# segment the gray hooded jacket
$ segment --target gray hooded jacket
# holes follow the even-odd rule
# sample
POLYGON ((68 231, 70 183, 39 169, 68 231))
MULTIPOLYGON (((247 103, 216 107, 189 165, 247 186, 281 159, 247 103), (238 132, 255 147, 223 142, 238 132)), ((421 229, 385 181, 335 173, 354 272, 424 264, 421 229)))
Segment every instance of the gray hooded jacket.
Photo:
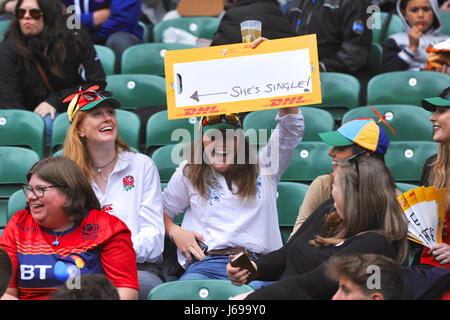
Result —
POLYGON ((444 40, 448 38, 448 36, 439 34, 441 27, 441 22, 438 13, 438 5, 437 0, 428 0, 434 13, 435 18, 432 27, 419 38, 419 46, 415 53, 408 49, 409 43, 409 39, 408 34, 411 28, 407 22, 401 10, 401 3, 407 0, 399 0, 397 3, 397 13, 402 18, 405 32, 395 34, 389 37, 384 47, 383 54, 383 59, 382 72, 398 71, 405 70, 421 70, 427 67, 428 54, 425 49, 430 45, 444 40))

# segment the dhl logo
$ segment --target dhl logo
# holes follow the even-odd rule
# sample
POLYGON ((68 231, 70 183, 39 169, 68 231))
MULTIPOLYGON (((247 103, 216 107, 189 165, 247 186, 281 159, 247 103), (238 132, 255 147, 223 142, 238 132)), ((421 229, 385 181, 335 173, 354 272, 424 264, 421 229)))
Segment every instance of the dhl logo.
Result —
POLYGON ((187 108, 183 110, 184 112, 184 116, 196 116, 214 113, 218 113, 221 111, 217 109, 217 106, 206 106, 208 107, 204 107, 194 108, 196 107, 191 108, 187 108))
POLYGON ((303 99, 303 95, 300 96, 296 96, 288 98, 280 99, 282 98, 275 99, 271 99, 270 102, 270 107, 283 105, 294 104, 299 104, 304 103, 307 101, 303 99))

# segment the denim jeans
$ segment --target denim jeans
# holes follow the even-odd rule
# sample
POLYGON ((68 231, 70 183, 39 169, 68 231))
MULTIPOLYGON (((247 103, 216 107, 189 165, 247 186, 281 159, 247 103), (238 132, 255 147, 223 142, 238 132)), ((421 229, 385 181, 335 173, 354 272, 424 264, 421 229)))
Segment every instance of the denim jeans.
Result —
POLYGON ((115 69, 116 74, 120 73, 121 67, 121 61, 122 53, 129 47, 141 43, 143 41, 133 34, 128 32, 120 31, 114 33, 110 36, 108 38, 105 44, 106 46, 111 48, 115 53, 116 58, 115 69))
MULTIPOLYGON (((180 278, 179 280, 211 279, 218 279, 229 280, 226 271, 226 265, 230 262, 229 256, 207 256, 202 260, 194 263, 189 266, 184 274, 180 278)), ((249 283, 250 286, 255 289, 272 284, 275 281, 265 281, 255 280, 249 283)))
MULTIPOLYGON (((51 115, 49 114, 44 117, 46 127, 45 138, 45 144, 46 146, 50 146, 51 144, 52 133, 53 121, 55 121, 51 119, 51 115)), ((56 117, 61 113, 55 113, 55 120, 56 118, 56 117)))

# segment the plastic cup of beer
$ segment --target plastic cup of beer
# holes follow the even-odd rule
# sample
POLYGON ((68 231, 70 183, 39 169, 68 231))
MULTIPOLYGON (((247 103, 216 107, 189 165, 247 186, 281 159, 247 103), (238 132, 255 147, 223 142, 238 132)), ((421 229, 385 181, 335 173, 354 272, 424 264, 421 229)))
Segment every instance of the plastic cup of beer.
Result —
POLYGON ((242 36, 242 40, 244 43, 247 42, 252 42, 261 36, 262 25, 261 21, 255 20, 247 20, 240 23, 241 32, 242 36))

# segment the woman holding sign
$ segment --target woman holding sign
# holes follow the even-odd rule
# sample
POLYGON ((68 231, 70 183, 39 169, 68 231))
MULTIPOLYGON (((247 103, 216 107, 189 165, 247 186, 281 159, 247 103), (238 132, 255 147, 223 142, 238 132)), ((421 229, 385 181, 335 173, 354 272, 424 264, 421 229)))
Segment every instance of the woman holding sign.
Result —
POLYGON ((276 118, 278 123, 267 144, 257 155, 252 153, 249 145, 243 134, 240 118, 235 114, 207 116, 201 120, 201 139, 193 143, 189 160, 182 162, 173 175, 163 193, 163 206, 166 232, 175 243, 178 249, 178 263, 187 270, 180 279, 227 279, 226 266, 229 261, 229 256, 245 250, 253 258, 280 248, 282 241, 279 229, 276 203, 277 186, 281 176, 290 163, 295 148, 300 142, 303 136, 304 126, 303 116, 297 107, 281 108, 276 118), (176 225, 172 220, 184 212, 184 217, 181 226, 176 225))
POLYGON ((450 225, 449 221, 450 211, 450 126, 450 87, 448 87, 437 97, 429 98, 422 100, 422 106, 427 110, 433 112, 430 120, 433 124, 434 133, 432 139, 438 143, 438 150, 437 154, 431 157, 425 162, 421 184, 428 186, 433 185, 437 188, 446 188, 446 212, 445 221, 442 239, 443 243, 437 244, 430 249, 425 247, 422 253, 421 259, 421 263, 444 267, 450 269, 450 225))

